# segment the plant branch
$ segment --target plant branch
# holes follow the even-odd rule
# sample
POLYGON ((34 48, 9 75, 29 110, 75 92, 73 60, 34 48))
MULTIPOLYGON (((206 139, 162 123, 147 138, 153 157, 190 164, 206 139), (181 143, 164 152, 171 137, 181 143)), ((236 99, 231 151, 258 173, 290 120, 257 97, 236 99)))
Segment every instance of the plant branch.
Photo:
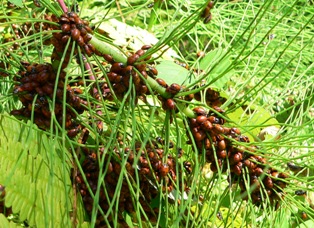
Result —
MULTIPOLYGON (((86 61, 86 57, 83 55, 82 54, 83 63, 84 61, 84 66, 88 73, 89 77, 90 80, 95 81, 96 79, 93 73, 89 62, 86 61)), ((98 129, 101 130, 103 129, 103 123, 100 119, 96 124, 98 129)), ((97 99, 97 96, 99 93, 97 89, 98 88, 93 87, 93 91, 92 92, 93 96, 97 99)), ((97 115, 102 116, 102 112, 103 111, 99 110, 95 113, 97 113, 97 115)), ((97 105, 96 107, 97 109, 101 106, 97 105)))
POLYGON ((63 0, 58 0, 58 2, 64 13, 67 13, 68 11, 68 9, 63 0))
POLYGON ((123 53, 113 46, 108 44, 108 43, 101 41, 95 37, 96 36, 91 35, 92 39, 88 42, 91 44, 101 53, 104 54, 108 54, 112 56, 115 62, 120 62, 124 64, 127 64, 127 58, 123 53))

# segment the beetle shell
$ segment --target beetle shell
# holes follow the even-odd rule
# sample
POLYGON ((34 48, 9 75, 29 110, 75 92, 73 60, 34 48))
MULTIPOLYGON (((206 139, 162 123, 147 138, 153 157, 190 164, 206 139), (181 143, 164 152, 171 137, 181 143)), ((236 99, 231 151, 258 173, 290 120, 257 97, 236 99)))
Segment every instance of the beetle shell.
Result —
POLYGON ((212 8, 214 7, 214 1, 210 1, 207 6, 207 7, 212 8))
POLYGON ((128 65, 133 65, 137 60, 140 56, 136 54, 129 56, 127 61, 128 65))
POLYGON ((84 26, 83 26, 79 27, 79 29, 82 37, 83 36, 84 37, 87 33, 87 32, 84 26))
POLYGON ((232 157, 231 155, 231 159, 230 163, 235 164, 241 161, 242 161, 243 155, 242 157, 242 153, 238 153, 234 154, 232 157))
POLYGON ((83 47, 85 52, 88 56, 91 56, 93 53, 91 49, 90 49, 88 45, 85 44, 83 47))
POLYGON ((241 133, 241 131, 237 128, 231 128, 231 134, 235 134, 240 135, 241 133))
POLYGON ((285 173, 279 173, 278 177, 284 179, 288 178, 288 175, 285 173))
POLYGON ((165 104, 167 109, 170 110, 174 110, 176 107, 175 103, 173 99, 167 99, 165 104))
POLYGON ((197 115, 196 120, 198 124, 202 124, 203 122, 207 121, 207 117, 205 116, 198 116, 197 115))
POLYGON ((172 94, 176 94, 180 92, 181 88, 181 86, 179 84, 175 83, 172 84, 168 87, 166 91, 172 94))
POLYGON ((62 32, 67 33, 71 32, 70 31, 70 25, 68 24, 63 24, 61 27, 62 32))
POLYGON ((204 143, 205 149, 207 150, 211 149, 211 142, 209 138, 205 138, 204 143))
POLYGON ((212 19, 212 15, 210 12, 209 15, 206 17, 205 18, 203 22, 205 24, 209 23, 212 19))
POLYGON ((112 72, 118 73, 122 72, 122 70, 124 66, 124 64, 123 63, 115 62, 117 63, 113 63, 110 70, 112 72))
POLYGON ((263 174, 263 169, 259 167, 258 167, 254 169, 254 174, 257 176, 259 176, 263 174))
POLYGON ((23 111, 21 110, 13 110, 9 113, 12 115, 19 115, 17 116, 23 115, 23 111))
POLYGON ((79 39, 80 35, 80 31, 79 30, 75 28, 76 29, 72 29, 71 32, 71 36, 73 39, 73 40, 77 41, 79 39))
POLYGON ((95 52, 95 48, 92 44, 88 43, 87 45, 92 52, 94 53, 95 52))
POLYGON ((77 42, 77 43, 80 47, 84 47, 83 46, 85 43, 84 38, 81 36, 79 36, 76 42, 77 42))
POLYGON ((221 150, 225 150, 226 148, 226 144, 225 140, 220 140, 218 143, 218 148, 221 150))
POLYGON ((202 130, 200 130, 194 134, 195 140, 197 141, 201 141, 206 138, 206 133, 202 130))
POLYGON ((217 153, 218 158, 225 159, 227 157, 227 153, 226 150, 218 150, 217 153))
POLYGON ((148 91, 148 89, 146 85, 141 85, 140 93, 142 94, 146 94, 148 91))
POLYGON ((162 164, 162 166, 161 166, 159 171, 160 171, 161 176, 163 177, 167 176, 167 175, 169 172, 169 168, 168 164, 162 164))
POLYGON ((257 165, 253 162, 247 159, 245 161, 244 159, 244 164, 247 168, 248 166, 249 171, 252 172, 254 170, 257 165))
POLYGON ((110 63, 114 63, 112 62, 114 61, 112 56, 108 54, 103 54, 104 59, 108 62, 110 63))
POLYGON ((92 34, 93 32, 93 31, 89 26, 85 26, 85 28, 87 32, 92 34))
POLYGON ((133 66, 129 65, 127 66, 126 67, 122 69, 122 74, 125 76, 130 76, 132 72, 133 68, 133 66))
POLYGON ((71 21, 67 18, 69 17, 63 16, 61 16, 59 20, 60 20, 61 23, 68 23, 71 21))
POLYGON ((211 123, 215 124, 219 124, 219 122, 220 122, 218 118, 214 116, 209 116, 208 119, 211 123))
POLYGON ((214 124, 213 127, 214 125, 214 130, 219 134, 224 133, 224 128, 219 124, 214 124))
POLYGON ((236 164, 237 165, 234 165, 232 170, 236 175, 240 176, 242 172, 242 168, 236 164))
POLYGON ((156 68, 152 67, 149 66, 149 70, 152 74, 156 76, 157 74, 158 76, 158 72, 156 68))
POLYGON ((145 51, 141 49, 139 50, 135 53, 139 56, 143 56, 141 55, 145 54, 145 51))
POLYGON ((151 45, 143 45, 141 49, 143 50, 147 50, 151 48, 151 45))
POLYGON ((38 74, 36 79, 37 81, 42 83, 47 81, 49 77, 49 72, 45 71, 43 71, 38 74))
POLYGON ((210 10, 211 8, 207 5, 203 12, 201 16, 204 18, 208 16, 210 12, 210 10))
POLYGON ((266 176, 268 177, 265 177, 264 182, 265 186, 268 188, 272 189, 274 185, 273 182, 273 181, 270 177, 266 176))
POLYGON ((206 131, 210 131, 213 127, 212 123, 209 121, 208 120, 204 121, 201 125, 201 128, 205 130, 206 131))
POLYGON ((84 35, 86 36, 83 36, 84 41, 87 43, 92 39, 92 36, 88 34, 84 35))
POLYGON ((63 37, 62 35, 61 42, 63 43, 67 43, 70 37, 69 35, 64 35, 63 37))
POLYGON ((206 111, 204 108, 200 107, 195 107, 193 110, 196 115, 201 115, 205 116, 207 112, 206 111))
POLYGON ((157 78, 156 80, 158 84, 165 88, 167 88, 167 84, 166 83, 163 79, 157 78))
POLYGON ((198 52, 197 53, 197 57, 200 58, 205 57, 205 52, 204 51, 200 51, 198 52))
POLYGON ((304 212, 301 212, 301 218, 304 220, 308 219, 308 217, 306 213, 307 212, 302 211, 304 212))
POLYGON ((190 93, 192 94, 185 95, 184 100, 188 101, 192 101, 194 98, 194 94, 190 93))
POLYGON ((140 71, 141 72, 146 70, 146 64, 138 64, 134 66, 139 70, 137 71, 140 71))

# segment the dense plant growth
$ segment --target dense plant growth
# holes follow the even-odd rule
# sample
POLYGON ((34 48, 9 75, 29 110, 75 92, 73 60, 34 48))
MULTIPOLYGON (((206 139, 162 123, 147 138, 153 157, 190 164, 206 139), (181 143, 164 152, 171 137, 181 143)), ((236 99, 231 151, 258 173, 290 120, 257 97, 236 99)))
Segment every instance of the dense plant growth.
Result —
POLYGON ((309 23, 313 17, 307 1, 289 3, 274 1, 251 3, 238 3, 195 1, 155 1, 151 3, 145 1, 65 2, 15 0, 2 3, 1 28, 1 63, 0 169, 4 175, 0 178, 1 212, 0 222, 11 225, 37 227, 136 227, 140 226, 167 227, 196 226, 248 227, 285 225, 299 227, 312 224, 313 206, 311 201, 312 181, 312 162, 303 163, 311 157, 313 121, 313 92, 312 84, 313 63, 307 53, 313 45, 313 26, 309 23), (290 41, 281 40, 283 46, 272 46, 275 30, 290 41), (301 25, 294 25, 291 21, 295 11, 303 11, 304 20, 294 19, 301 25), (292 42, 304 42, 299 49, 292 42), (133 23, 147 30, 128 26, 133 23), (221 30, 222 37, 218 37, 213 33, 221 30), (262 25, 269 23, 267 31, 262 25), (158 39, 146 31, 154 32, 158 39), (301 74, 298 67, 306 72, 301 74))

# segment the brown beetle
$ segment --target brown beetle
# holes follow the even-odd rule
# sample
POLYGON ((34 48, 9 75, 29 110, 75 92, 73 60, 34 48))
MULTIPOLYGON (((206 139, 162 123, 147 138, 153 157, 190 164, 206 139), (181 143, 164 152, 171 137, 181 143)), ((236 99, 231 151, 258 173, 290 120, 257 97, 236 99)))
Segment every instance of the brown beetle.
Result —
POLYGON ((165 88, 167 88, 167 84, 163 79, 157 78, 156 80, 158 84, 165 88))
POLYGON ((67 33, 71 32, 70 31, 70 25, 68 24, 63 24, 61 27, 62 32, 67 33))
POLYGON ((79 39, 80 35, 80 31, 76 28, 74 29, 72 29, 71 32, 71 36, 73 39, 73 40, 77 41, 79 39))

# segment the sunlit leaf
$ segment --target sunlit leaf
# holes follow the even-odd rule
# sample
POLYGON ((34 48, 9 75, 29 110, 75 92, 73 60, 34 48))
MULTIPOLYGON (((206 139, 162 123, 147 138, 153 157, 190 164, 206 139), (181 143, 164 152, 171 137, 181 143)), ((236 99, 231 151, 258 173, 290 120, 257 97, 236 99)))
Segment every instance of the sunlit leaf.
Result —
POLYGON ((228 117, 233 120, 234 120, 236 124, 243 127, 242 133, 249 137, 250 141, 255 141, 263 128, 269 126, 275 127, 279 125, 278 121, 265 109, 263 107, 251 104, 248 106, 245 105, 240 108, 238 108, 228 113, 228 117))
POLYGON ((297 226, 295 227, 298 228, 307 228, 314 227, 314 221, 312 220, 308 220, 304 222, 297 226))
POLYGON ((0 161, 7 161, 1 164, 0 170, 3 175, 0 176, 0 183, 6 187, 5 206, 12 207, 13 213, 19 213, 22 220, 27 219, 29 225, 33 226, 44 227, 50 224, 58 227, 71 225, 70 212, 71 208, 70 203, 73 200, 69 190, 71 189, 70 168, 67 164, 65 164, 55 151, 60 150, 60 145, 52 140, 47 140, 47 136, 40 131, 35 126, 31 124, 27 126, 21 124, 7 115, 0 115, 0 161))
POLYGON ((23 1, 21 0, 10 0, 8 1, 15 5, 19 7, 23 7, 23 1))
POLYGON ((190 74, 188 70, 181 66, 177 64, 172 61, 166 60, 162 61, 161 62, 161 63, 156 66, 156 68, 158 71, 158 78, 160 78, 162 79, 169 85, 173 83, 176 83, 181 85, 185 85, 190 83, 194 81, 193 80, 192 78, 188 78, 189 74, 190 74))
POLYGON ((233 70, 226 71, 231 65, 230 55, 224 56, 226 52, 222 49, 220 47, 209 52, 205 57, 201 59, 200 63, 199 68, 207 72, 209 71, 209 75, 206 82, 210 82, 214 80, 214 82, 209 86, 213 86, 219 88, 223 88, 233 74, 233 70))

